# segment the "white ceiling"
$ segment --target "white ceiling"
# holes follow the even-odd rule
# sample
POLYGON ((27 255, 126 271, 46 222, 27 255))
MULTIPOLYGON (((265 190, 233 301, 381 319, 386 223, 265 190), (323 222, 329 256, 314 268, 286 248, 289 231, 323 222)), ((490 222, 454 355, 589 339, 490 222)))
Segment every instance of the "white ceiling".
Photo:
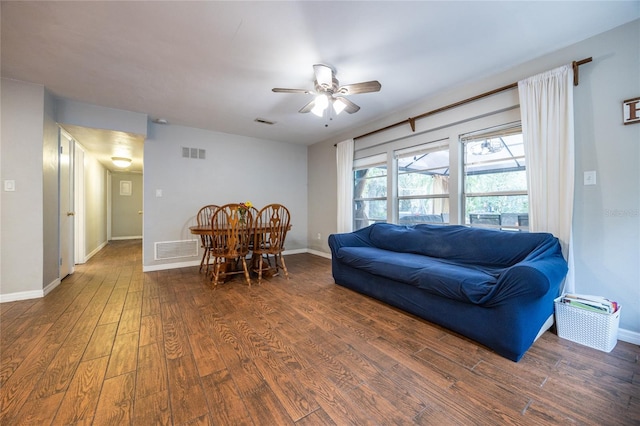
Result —
MULTIPOLYGON (((198 1, 65 2, 1 1, 1 76, 43 84, 54 94, 72 100, 148 114, 151 119, 165 118, 173 125, 181 125, 247 136, 308 145, 366 125, 446 89, 491 75, 623 24, 640 17, 640 0, 628 1, 408 1, 348 1, 344 2, 282 1, 198 1), (341 85, 376 79, 383 85, 380 92, 350 96, 362 110, 352 115, 344 113, 330 121, 297 111, 311 99, 310 95, 272 93, 272 87, 312 89, 314 63, 324 63, 335 67, 341 85), (271 126, 254 122, 256 118, 277 122, 271 126)), ((80 141, 99 151, 107 135, 102 135, 103 142, 80 141)), ((106 143, 103 154, 110 157, 112 144, 106 143)))

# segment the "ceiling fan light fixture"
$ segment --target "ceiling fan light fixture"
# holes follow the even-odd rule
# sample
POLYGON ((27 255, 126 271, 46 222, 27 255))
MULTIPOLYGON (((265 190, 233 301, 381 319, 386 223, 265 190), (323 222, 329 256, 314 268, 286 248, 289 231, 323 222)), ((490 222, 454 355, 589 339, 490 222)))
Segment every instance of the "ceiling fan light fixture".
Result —
POLYGON ((320 94, 315 98, 314 102, 314 106, 311 111, 314 114, 319 117, 323 117, 325 111, 329 104, 329 102, 328 97, 324 94, 320 94))
POLYGON ((112 161, 115 167, 124 168, 129 167, 132 161, 131 159, 123 157, 111 157, 112 161))
POLYGON ((333 100, 333 107, 336 114, 337 115, 339 115, 347 106, 347 105, 342 99, 338 98, 334 99, 333 100))

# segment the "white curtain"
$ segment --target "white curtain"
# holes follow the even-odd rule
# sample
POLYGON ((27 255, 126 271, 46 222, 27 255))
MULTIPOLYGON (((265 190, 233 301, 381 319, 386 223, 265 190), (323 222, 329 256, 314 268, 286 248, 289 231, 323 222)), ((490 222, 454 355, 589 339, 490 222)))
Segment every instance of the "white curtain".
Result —
POLYGON ((529 231, 550 232, 560 240, 563 254, 569 265, 569 272, 565 281, 564 292, 575 292, 573 267, 572 226, 574 191, 574 167, 573 74, 573 65, 569 64, 518 82, 519 94, 527 169, 530 214, 529 219, 529 231))
POLYGON ((337 233, 351 232, 353 224, 353 165, 354 143, 354 139, 349 139, 337 144, 336 149, 337 173, 337 233))

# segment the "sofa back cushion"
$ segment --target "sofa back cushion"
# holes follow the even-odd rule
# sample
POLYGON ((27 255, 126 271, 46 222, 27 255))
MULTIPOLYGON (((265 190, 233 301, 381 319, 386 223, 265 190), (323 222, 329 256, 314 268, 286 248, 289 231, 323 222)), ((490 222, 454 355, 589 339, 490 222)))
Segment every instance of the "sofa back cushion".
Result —
POLYGON ((370 226, 369 239, 374 246, 384 249, 399 252, 421 254, 432 257, 444 259, 459 263, 480 265, 489 267, 506 268, 524 260, 529 257, 542 255, 559 250, 558 240, 549 233, 536 233, 516 232, 467 227, 460 225, 451 225, 447 226, 423 224, 411 226, 406 226, 383 223, 379 223, 370 226))

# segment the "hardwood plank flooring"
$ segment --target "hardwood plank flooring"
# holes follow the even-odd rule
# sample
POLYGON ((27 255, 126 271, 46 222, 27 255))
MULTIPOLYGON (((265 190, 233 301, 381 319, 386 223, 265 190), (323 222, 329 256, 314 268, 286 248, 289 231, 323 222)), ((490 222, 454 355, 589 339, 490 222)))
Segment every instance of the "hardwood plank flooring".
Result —
POLYGON ((86 425, 324 425, 329 424, 510 425, 640 425, 640 346, 620 342, 609 354, 558 338, 553 332, 546 332, 517 364, 461 336, 334 284, 329 260, 308 254, 289 255, 286 260, 291 280, 276 275, 250 288, 237 276, 215 289, 197 267, 142 273, 140 240, 112 242, 44 298, 0 304, 0 425, 86 425))

